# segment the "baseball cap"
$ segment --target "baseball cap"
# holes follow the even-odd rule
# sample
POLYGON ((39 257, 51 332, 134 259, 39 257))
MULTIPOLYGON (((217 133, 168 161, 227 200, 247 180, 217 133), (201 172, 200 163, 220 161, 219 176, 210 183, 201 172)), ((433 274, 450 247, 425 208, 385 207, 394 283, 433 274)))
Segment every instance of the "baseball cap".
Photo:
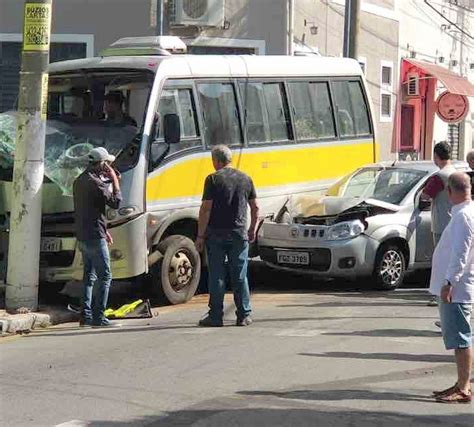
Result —
POLYGON ((89 153, 88 156, 90 162, 93 163, 104 161, 112 162, 115 161, 115 156, 109 154, 107 150, 103 147, 93 148, 89 153))

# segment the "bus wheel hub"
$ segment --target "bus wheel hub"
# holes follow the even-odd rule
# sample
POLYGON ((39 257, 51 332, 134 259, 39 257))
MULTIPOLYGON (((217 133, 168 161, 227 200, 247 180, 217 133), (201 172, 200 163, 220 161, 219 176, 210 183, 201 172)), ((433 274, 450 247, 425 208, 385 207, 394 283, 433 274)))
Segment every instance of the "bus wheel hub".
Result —
POLYGON ((183 252, 177 252, 171 261, 169 271, 169 275, 170 281, 172 286, 175 291, 179 291, 186 287, 191 280, 194 272, 193 267, 187 255, 183 252))

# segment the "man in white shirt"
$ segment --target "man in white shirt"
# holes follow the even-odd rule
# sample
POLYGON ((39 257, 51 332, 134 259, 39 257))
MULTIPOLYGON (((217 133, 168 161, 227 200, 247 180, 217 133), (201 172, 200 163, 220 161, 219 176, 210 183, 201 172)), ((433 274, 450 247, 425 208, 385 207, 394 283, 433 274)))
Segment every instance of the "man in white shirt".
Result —
POLYGON ((439 310, 444 343, 447 350, 454 350, 458 373, 458 379, 455 385, 443 391, 436 391, 432 394, 438 402, 449 403, 469 403, 472 399, 470 384, 472 360, 472 331, 470 320, 474 298, 474 204, 471 199, 471 186, 470 177, 462 172, 456 172, 450 175, 448 182, 448 192, 450 200, 453 204, 451 220, 442 235, 433 255, 430 288, 430 292, 440 298, 439 310))

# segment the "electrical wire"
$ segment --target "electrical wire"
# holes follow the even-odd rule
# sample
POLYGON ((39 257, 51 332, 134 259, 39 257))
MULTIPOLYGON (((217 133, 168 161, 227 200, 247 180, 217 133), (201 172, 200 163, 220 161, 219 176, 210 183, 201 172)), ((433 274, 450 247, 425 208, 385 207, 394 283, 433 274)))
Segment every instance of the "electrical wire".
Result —
POLYGON ((452 21, 443 15, 443 13, 441 12, 435 7, 427 0, 424 0, 424 3, 439 15, 451 25, 458 29, 461 33, 465 35, 471 39, 474 39, 474 36, 473 36, 462 28, 456 23, 452 21))

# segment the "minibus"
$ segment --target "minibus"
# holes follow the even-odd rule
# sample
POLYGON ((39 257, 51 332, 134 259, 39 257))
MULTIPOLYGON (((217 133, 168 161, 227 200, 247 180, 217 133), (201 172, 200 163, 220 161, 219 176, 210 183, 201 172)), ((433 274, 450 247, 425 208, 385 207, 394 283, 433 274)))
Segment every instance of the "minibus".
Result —
MULTIPOLYGON (((290 195, 302 193, 320 193, 340 177, 361 166, 378 160, 378 148, 367 86, 358 62, 352 59, 308 56, 260 56, 186 55, 183 41, 174 37, 121 38, 97 57, 55 63, 50 66, 40 267, 41 284, 59 287, 70 280, 82 280, 82 261, 75 239, 72 191, 73 181, 84 169, 88 151, 101 145, 117 157, 114 167, 120 172, 123 200, 119 209, 107 211, 108 226, 114 240, 110 253, 114 279, 148 280, 162 297, 172 304, 187 302, 194 294, 198 286, 203 263, 194 246, 198 214, 205 177, 213 171, 210 152, 215 144, 226 144, 233 150, 233 166, 250 175, 255 183, 263 217, 269 217, 277 213, 290 195), (122 111, 114 122, 104 117, 104 105, 107 95, 112 93, 122 111)), ((8 244, 16 121, 14 112, 0 113, 0 280, 6 277, 8 244)))

